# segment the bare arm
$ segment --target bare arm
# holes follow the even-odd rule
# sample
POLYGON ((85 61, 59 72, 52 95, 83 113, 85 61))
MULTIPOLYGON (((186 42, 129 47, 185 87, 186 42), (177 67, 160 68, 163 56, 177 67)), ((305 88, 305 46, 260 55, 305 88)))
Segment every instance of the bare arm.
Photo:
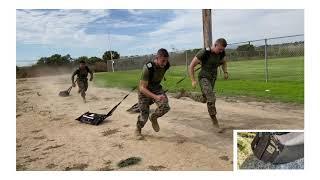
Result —
POLYGON ((224 73, 224 78, 227 79, 228 79, 228 75, 227 66, 227 61, 225 57, 222 62, 222 69, 224 73))
POLYGON ((139 91, 145 95, 153 99, 158 100, 162 100, 166 97, 162 95, 157 95, 153 93, 147 89, 148 83, 148 81, 146 81, 140 80, 139 87, 139 91))
POLYGON ((225 57, 222 62, 222 68, 223 72, 226 72, 224 73, 228 72, 227 69, 227 62, 225 57))
POLYGON ((75 70, 72 75, 71 80, 72 80, 72 84, 74 84, 74 76, 77 74, 77 70, 75 70))
POLYGON ((195 67, 196 65, 201 64, 201 61, 196 57, 195 56, 189 66, 189 75, 192 82, 192 86, 195 87, 196 83, 195 76, 194 77, 195 67))
POLYGON ((90 82, 93 78, 93 73, 91 69, 89 69, 90 77, 90 82))

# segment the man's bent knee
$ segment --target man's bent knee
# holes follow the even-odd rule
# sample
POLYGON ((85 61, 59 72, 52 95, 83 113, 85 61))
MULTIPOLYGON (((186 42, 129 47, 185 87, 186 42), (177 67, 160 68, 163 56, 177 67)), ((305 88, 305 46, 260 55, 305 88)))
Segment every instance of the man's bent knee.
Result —
POLYGON ((160 106, 159 109, 161 115, 163 115, 170 111, 170 109, 171 109, 169 105, 162 105, 164 106, 160 106))

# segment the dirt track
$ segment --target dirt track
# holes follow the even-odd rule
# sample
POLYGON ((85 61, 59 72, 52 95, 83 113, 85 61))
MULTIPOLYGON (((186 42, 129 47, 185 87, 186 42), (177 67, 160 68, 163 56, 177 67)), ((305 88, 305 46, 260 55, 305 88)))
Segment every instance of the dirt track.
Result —
MULTIPOLYGON (((159 120, 161 130, 157 134, 153 130, 149 121, 143 130, 145 140, 136 140, 133 135, 138 114, 130 114, 125 111, 138 101, 136 93, 132 93, 104 123, 98 126, 92 126, 73 120, 86 111, 101 113, 105 113, 113 107, 128 92, 111 88, 96 88, 90 82, 87 94, 88 103, 84 104, 74 88, 70 97, 59 97, 58 92, 67 88, 70 84, 69 76, 57 76, 52 77, 21 79, 17 79, 16 122, 17 133, 16 142, 16 156, 17 170, 232 170, 233 157, 232 134, 232 129, 304 129, 304 118, 303 107, 294 106, 277 103, 245 102, 241 101, 229 102, 218 98, 217 103, 218 118, 222 127, 227 130, 223 133, 216 133, 212 127, 205 104, 199 103, 187 98, 176 99, 169 96, 171 111, 159 120), (117 167, 117 162, 130 157, 139 157, 143 160, 135 165, 122 168, 117 167)), ((155 109, 154 104, 150 109, 155 109)))

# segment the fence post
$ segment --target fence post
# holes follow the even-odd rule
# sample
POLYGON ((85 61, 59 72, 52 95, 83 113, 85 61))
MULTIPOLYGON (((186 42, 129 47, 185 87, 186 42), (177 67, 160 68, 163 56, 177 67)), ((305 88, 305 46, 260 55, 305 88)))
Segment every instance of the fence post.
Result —
POLYGON ((187 53, 188 51, 186 49, 185 53, 186 51, 186 57, 185 55, 186 61, 186 75, 188 75, 188 54, 187 53))
POLYGON ((267 39, 265 39, 265 78, 266 84, 268 81, 268 67, 267 52, 267 39))
POLYGON ((250 60, 250 48, 251 42, 249 40, 248 45, 249 45, 248 48, 248 60, 250 60))
POLYGON ((202 12, 203 29, 203 36, 204 44, 204 48, 207 48, 212 46, 212 22, 211 13, 211 9, 203 9, 202 12))
POLYGON ((112 66, 112 72, 114 72, 114 60, 111 60, 112 66))

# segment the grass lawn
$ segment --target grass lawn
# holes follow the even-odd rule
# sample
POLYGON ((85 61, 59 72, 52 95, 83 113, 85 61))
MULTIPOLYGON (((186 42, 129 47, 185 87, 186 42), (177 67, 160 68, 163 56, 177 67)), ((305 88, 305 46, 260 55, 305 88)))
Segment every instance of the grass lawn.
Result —
MULTIPOLYGON (((215 89, 217 93, 217 96, 247 96, 255 98, 258 100, 267 101, 276 101, 303 104, 304 100, 304 57, 292 57, 290 58, 281 58, 268 60, 269 80, 267 84, 265 81, 265 70, 264 66, 265 64, 264 60, 253 60, 228 62, 228 70, 230 78, 229 80, 224 80, 220 74, 216 82, 215 89)), ((130 71, 122 71, 114 72, 96 73, 94 82, 101 87, 108 87, 131 88, 137 85, 141 74, 141 70, 132 70, 130 71)), ((201 91, 198 86, 195 90, 191 86, 191 82, 189 78, 187 78, 176 86, 176 82, 186 75, 186 66, 172 66, 166 74, 166 81, 162 82, 163 87, 171 92, 176 92, 182 89, 189 91, 201 91)))

